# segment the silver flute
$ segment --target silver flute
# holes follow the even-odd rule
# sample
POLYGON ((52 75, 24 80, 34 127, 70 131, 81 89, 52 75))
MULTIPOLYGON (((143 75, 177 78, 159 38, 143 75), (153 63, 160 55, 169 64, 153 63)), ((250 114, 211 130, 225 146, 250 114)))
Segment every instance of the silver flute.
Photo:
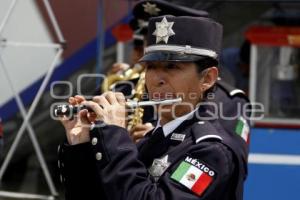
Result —
MULTIPOLYGON (((74 106, 69 104, 64 104, 60 105, 56 105, 53 110, 54 117, 65 116, 71 117, 75 115, 81 110, 86 109, 90 112, 92 112, 94 111, 90 108, 86 106, 82 105, 78 105, 74 106)), ((126 106, 130 108, 134 108, 146 106, 161 105, 169 105, 182 102, 182 98, 178 98, 174 99, 157 100, 141 101, 136 101, 130 100, 126 102, 126 106)))

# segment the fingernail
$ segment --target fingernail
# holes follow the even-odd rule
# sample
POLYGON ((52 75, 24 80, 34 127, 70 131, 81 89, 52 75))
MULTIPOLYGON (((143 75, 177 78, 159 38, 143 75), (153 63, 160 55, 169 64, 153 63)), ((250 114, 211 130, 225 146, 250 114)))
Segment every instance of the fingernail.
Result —
POLYGON ((148 122, 144 124, 147 126, 151 126, 152 128, 152 124, 148 122))

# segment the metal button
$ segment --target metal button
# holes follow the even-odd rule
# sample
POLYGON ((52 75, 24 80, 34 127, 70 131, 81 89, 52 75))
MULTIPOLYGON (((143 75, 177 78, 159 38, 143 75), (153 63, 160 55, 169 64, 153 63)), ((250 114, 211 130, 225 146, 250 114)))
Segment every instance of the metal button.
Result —
POLYGON ((97 154, 96 152, 96 160, 98 160, 98 161, 102 159, 102 153, 98 152, 97 154))
POLYGON ((92 145, 96 145, 98 141, 98 140, 95 136, 92 140, 92 145))
POLYGON ((64 176, 60 175, 60 180, 62 184, 63 182, 63 177, 64 176))
POLYGON ((58 168, 60 168, 60 160, 58 160, 58 168))

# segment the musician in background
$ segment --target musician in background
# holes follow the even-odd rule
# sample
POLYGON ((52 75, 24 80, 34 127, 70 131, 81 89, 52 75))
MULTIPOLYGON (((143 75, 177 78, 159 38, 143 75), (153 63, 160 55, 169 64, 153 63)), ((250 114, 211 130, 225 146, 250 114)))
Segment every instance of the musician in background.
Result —
POLYGON ((78 116, 71 120, 63 118, 62 122, 65 128, 68 141, 59 147, 59 162, 61 166, 62 179, 66 188, 66 200, 87 199, 135 200, 144 199, 165 199, 170 200, 195 199, 210 200, 214 199, 231 200, 243 200, 243 185, 247 172, 247 154, 240 149, 241 144, 246 146, 246 142, 241 138, 248 135, 247 123, 243 120, 239 125, 237 134, 231 134, 225 130, 218 120, 211 118, 205 103, 207 92, 214 87, 218 77, 218 56, 220 52, 222 37, 222 26, 210 18, 161 16, 150 19, 149 31, 144 55, 141 60, 146 65, 146 85, 150 99, 160 100, 181 97, 183 102, 171 105, 157 106, 158 122, 154 130, 150 131, 138 145, 133 144, 126 129, 126 104, 124 96, 120 93, 109 92, 93 98, 93 101, 87 101, 81 97, 70 97, 70 103, 84 105, 93 110, 93 115, 85 109, 80 111, 78 116))

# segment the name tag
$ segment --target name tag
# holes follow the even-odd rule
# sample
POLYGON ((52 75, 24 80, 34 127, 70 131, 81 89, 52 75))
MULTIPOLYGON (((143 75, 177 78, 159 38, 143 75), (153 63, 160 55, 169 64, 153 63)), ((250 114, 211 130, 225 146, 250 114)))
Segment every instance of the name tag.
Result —
POLYGON ((170 140, 171 138, 171 140, 182 141, 185 139, 185 134, 173 133, 171 136, 170 140))

